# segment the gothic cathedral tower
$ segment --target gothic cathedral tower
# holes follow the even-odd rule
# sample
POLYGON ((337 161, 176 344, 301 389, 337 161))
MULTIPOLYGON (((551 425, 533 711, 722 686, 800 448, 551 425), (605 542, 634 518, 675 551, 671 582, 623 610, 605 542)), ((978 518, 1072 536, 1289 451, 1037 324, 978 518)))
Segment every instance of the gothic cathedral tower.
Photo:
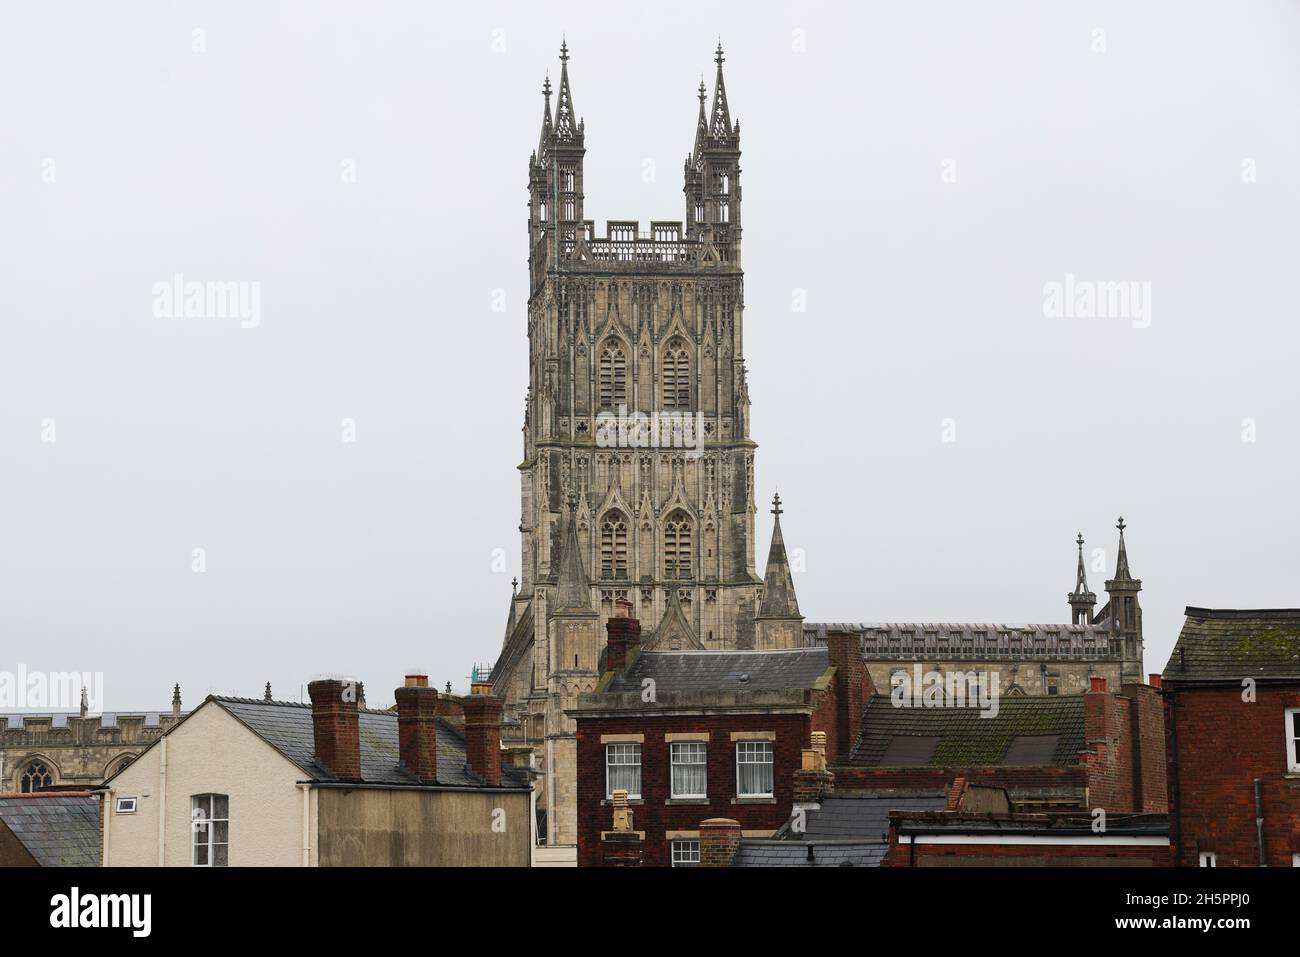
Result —
POLYGON ((700 84, 698 118, 684 172, 685 222, 610 220, 600 238, 584 210, 585 124, 576 114, 564 46, 554 116, 549 79, 543 89, 545 104, 539 144, 528 164, 529 296, 527 322, 530 370, 522 463, 521 554, 522 582, 510 618, 521 617, 540 590, 553 605, 567 538, 571 497, 576 540, 590 593, 590 606, 603 625, 623 599, 646 626, 648 648, 752 648, 762 588, 754 562, 754 455, 743 354, 742 192, 740 182, 740 127, 730 119, 719 45, 712 110, 706 112, 706 89, 700 84))

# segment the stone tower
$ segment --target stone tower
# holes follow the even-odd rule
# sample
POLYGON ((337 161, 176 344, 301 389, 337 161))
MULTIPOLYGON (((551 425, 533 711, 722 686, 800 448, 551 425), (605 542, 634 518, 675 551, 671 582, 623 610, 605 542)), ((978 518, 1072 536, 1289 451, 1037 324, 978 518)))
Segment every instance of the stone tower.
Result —
POLYGON ((1141 579, 1131 578, 1124 536, 1125 523, 1122 516, 1118 519, 1119 540, 1115 577, 1104 584, 1109 600, 1101 616, 1109 621, 1112 632, 1112 640, 1121 644, 1124 662, 1123 677, 1124 682, 1142 683, 1144 677, 1142 670, 1143 651, 1142 612, 1137 595, 1142 589, 1141 579))
POLYGON ((608 221, 602 238, 584 213, 585 124, 576 111, 564 45, 554 113, 547 80, 540 140, 528 163, 529 298, 528 302, 529 374, 521 469, 521 587, 513 600, 512 620, 518 620, 541 589, 554 607, 569 493, 573 492, 576 549, 589 578, 590 605, 604 625, 622 599, 649 628, 646 648, 670 633, 673 646, 707 648, 752 647, 761 586, 754 563, 754 455, 742 345, 740 127, 731 118, 723 78, 723 53, 719 45, 712 110, 701 82, 693 145, 684 167, 685 221, 608 221))

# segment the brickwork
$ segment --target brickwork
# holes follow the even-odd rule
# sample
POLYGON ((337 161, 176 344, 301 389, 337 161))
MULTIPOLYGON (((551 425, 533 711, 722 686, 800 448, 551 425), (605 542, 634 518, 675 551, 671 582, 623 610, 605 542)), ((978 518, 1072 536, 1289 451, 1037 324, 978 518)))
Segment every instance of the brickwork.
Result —
POLYGON ((585 718, 578 723, 578 851, 580 867, 600 864, 601 832, 611 829, 612 806, 606 795, 605 747, 601 735, 642 734, 640 798, 629 802, 635 813, 636 829, 645 833, 644 863, 649 866, 671 865, 670 831, 698 832, 704 819, 721 818, 736 820, 744 831, 773 832, 789 819, 794 798, 794 772, 801 764, 803 749, 808 748, 814 717, 811 713, 680 716, 648 714, 644 716, 585 718), (737 799, 736 743, 731 740, 731 733, 769 732, 773 734, 774 796, 770 799, 737 799), (664 735, 678 733, 707 734, 707 800, 677 801, 671 799, 670 743, 664 735))
POLYGON ((1217 866, 1257 866, 1259 862, 1254 780, 1261 780, 1266 858, 1269 866, 1290 867, 1293 854, 1300 852, 1300 772, 1288 772, 1284 718, 1288 709, 1300 707, 1300 682, 1287 685, 1257 684, 1254 702, 1244 701, 1241 685, 1182 687, 1166 679, 1171 815, 1178 865, 1198 866, 1200 852, 1214 852, 1217 866))

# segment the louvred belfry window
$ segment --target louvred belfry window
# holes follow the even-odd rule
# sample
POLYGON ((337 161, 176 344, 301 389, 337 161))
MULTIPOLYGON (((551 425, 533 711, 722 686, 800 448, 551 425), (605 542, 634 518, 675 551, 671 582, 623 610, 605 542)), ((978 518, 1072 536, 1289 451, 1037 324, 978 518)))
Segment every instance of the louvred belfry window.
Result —
POLYGON ((599 384, 600 404, 602 408, 613 408, 626 402, 627 361, 625 352, 619 342, 611 341, 604 346, 599 359, 599 384))
POLYGON ((692 572, 692 529, 689 516, 679 508, 671 514, 664 528, 664 563, 665 577, 669 579, 690 579, 692 572))
POLYGON ((610 511, 605 517, 600 526, 600 544, 601 578, 627 580, 627 521, 620 511, 610 511))
POLYGON ((690 365, 686 345, 680 337, 675 337, 669 342, 664 354, 662 373, 663 393, 663 407, 668 408, 689 409, 691 402, 690 365))

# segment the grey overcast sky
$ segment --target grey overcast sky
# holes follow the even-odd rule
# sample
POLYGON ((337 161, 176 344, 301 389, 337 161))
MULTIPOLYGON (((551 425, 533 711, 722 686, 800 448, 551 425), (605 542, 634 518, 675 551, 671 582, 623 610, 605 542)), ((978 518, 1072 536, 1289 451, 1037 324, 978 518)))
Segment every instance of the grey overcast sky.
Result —
POLYGON ((556 79, 561 31, 567 34, 575 106, 587 125, 587 215, 596 220, 682 218, 681 165, 692 141, 701 71, 712 89, 714 44, 722 36, 731 111, 742 124, 746 287, 745 331, 760 498, 758 560, 766 559, 771 491, 781 488, 787 545, 804 551, 797 596, 809 620, 1067 621, 1076 531, 1105 552, 1096 592, 1113 568, 1117 515, 1125 515, 1132 572, 1143 579, 1148 672, 1163 669, 1186 606, 1296 606, 1300 215, 1300 5, 1290 2, 720 4, 291 2, 1 3, 0 21, 0 670, 104 671, 106 710, 166 708, 176 681, 190 706, 212 691, 294 698, 313 675, 354 673, 381 705, 412 666, 463 689, 472 663, 496 657, 518 558, 520 432, 526 383, 526 159, 538 140, 543 75, 556 79), (155 316, 152 287, 175 277, 260 283, 260 323, 155 316), (1047 316, 1044 287, 1075 280, 1150 284, 1149 320, 1047 316), (356 442, 342 442, 341 420, 355 419, 356 442), (192 572, 193 549, 206 550, 206 573, 192 572))

